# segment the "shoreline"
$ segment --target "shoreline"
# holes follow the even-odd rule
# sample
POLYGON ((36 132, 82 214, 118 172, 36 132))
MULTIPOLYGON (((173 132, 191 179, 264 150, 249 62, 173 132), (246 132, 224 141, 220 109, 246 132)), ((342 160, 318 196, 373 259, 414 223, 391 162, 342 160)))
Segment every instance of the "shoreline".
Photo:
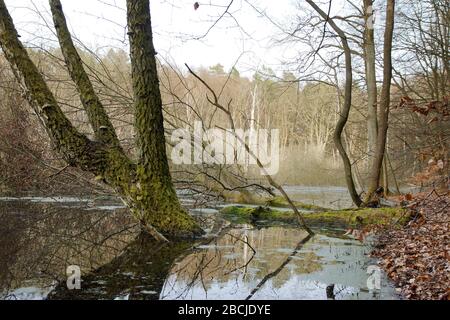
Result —
POLYGON ((408 209, 415 217, 402 228, 381 228, 376 232, 377 240, 372 255, 379 259, 379 265, 396 285, 397 291, 403 298, 411 300, 450 300, 450 195, 448 191, 441 193, 434 191, 427 194, 414 194, 415 199, 408 209))

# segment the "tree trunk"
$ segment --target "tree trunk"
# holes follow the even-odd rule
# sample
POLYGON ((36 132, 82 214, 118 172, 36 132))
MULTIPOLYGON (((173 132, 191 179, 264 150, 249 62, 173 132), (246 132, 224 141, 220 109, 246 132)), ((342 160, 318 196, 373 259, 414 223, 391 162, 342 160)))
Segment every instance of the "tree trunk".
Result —
POLYGON ((128 32, 130 41, 133 89, 134 93, 135 127, 137 138, 136 142, 139 152, 137 168, 137 175, 140 183, 137 187, 140 203, 143 207, 143 219, 162 230, 166 230, 172 233, 199 233, 199 229, 194 221, 181 206, 177 197, 171 178, 166 151, 161 94, 160 95, 159 83, 152 32, 149 0, 127 0, 127 9, 128 32))
POLYGON ((384 197, 390 196, 388 195, 390 194, 389 187, 389 177, 387 163, 386 151, 385 154, 383 161, 382 168, 382 182, 384 197))
POLYGON ((343 107, 340 111, 338 123, 337 123, 333 138, 335 144, 342 158, 344 164, 345 178, 350 195, 353 201, 356 206, 361 206, 362 202, 356 190, 352 172, 352 166, 342 141, 342 134, 347 123, 351 107, 352 97, 353 75, 351 50, 349 46, 347 38, 345 34, 324 11, 320 9, 314 1, 306 0, 323 19, 327 21, 340 38, 343 45, 345 57, 346 78, 345 83, 345 90, 344 95, 345 99, 343 107))
POLYGON ((156 239, 166 241, 166 236, 193 236, 199 234, 201 230, 192 218, 181 207, 172 184, 166 155, 161 101, 154 55, 146 53, 154 52, 151 33, 149 1, 128 1, 129 15, 129 29, 132 34, 132 56, 134 88, 136 100, 136 129, 139 133, 138 146, 140 150, 140 157, 137 164, 128 158, 119 144, 113 127, 96 95, 74 46, 66 24, 60 1, 51 0, 50 3, 57 33, 69 72, 79 91, 81 100, 97 139, 92 141, 78 131, 64 114, 50 89, 20 41, 11 17, 3 0, 0 0, 0 45, 28 101, 44 126, 56 149, 68 164, 94 174, 111 186, 128 206, 131 212, 156 239))
POLYGON ((120 144, 113 126, 100 100, 95 92, 92 84, 85 70, 81 59, 75 47, 70 33, 68 29, 60 0, 51 0, 49 1, 55 28, 61 49, 70 75, 76 86, 79 93, 80 99, 83 105, 97 140, 119 146, 120 144))
POLYGON ((390 96, 392 76, 392 45, 395 20, 395 0, 388 0, 387 3, 386 26, 384 38, 384 64, 382 94, 381 92, 380 115, 378 125, 379 124, 376 150, 374 162, 371 172, 368 191, 366 196, 365 203, 369 203, 372 198, 379 185, 381 172, 386 146, 390 105, 390 96))
POLYGON ((364 43, 365 74, 367 88, 368 110, 367 118, 368 138, 367 153, 368 151, 368 165, 369 171, 374 166, 374 158, 377 141, 378 128, 377 119, 377 93, 378 95, 376 79, 376 64, 373 17, 373 0, 364 0, 364 18, 365 22, 364 43))

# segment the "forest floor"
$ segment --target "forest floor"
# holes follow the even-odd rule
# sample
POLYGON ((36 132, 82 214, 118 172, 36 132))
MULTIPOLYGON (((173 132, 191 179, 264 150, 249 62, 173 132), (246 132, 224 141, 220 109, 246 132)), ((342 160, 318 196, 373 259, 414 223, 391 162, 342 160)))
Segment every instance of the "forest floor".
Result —
POLYGON ((387 273, 390 278, 395 282, 398 291, 405 299, 431 299, 450 300, 450 192, 440 193, 433 191, 425 194, 418 194, 411 198, 407 209, 412 211, 414 217, 408 224, 403 227, 394 226, 386 228, 378 228, 377 233, 378 243, 373 255, 380 259, 380 265, 387 273))

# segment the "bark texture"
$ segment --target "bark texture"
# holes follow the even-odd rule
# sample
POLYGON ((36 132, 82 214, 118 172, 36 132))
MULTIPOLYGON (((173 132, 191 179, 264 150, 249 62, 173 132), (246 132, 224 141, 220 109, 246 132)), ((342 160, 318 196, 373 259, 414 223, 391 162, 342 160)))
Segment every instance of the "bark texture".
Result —
POLYGON ((76 86, 79 93, 80 99, 84 107, 91 125, 98 140, 107 143, 113 143, 119 146, 119 142, 112 124, 100 100, 95 92, 92 84, 84 68, 83 63, 75 47, 70 33, 68 29, 60 0, 50 0, 49 2, 55 27, 62 52, 70 75, 76 86))
POLYGON ((136 142, 139 152, 137 168, 137 173, 140 183, 138 190, 142 202, 151 207, 151 211, 146 211, 144 219, 154 225, 172 226, 180 230, 191 230, 198 231, 192 218, 184 211, 179 202, 172 182, 167 159, 161 98, 153 40, 149 0, 127 0, 128 31, 130 42, 135 115, 135 126, 137 138, 136 142))
POLYGON ((166 236, 194 236, 200 234, 201 230, 190 215, 181 207, 171 180, 165 148, 162 107, 151 32, 149 0, 127 1, 130 17, 128 18, 129 28, 133 33, 132 56, 134 88, 136 101, 136 127, 140 152, 138 164, 131 160, 124 152, 120 145, 113 127, 88 77, 68 31, 60 1, 49 0, 61 48, 70 74, 78 89, 81 100, 97 139, 92 141, 78 131, 64 114, 51 91, 20 41, 11 17, 3 0, 0 0, 0 45, 16 76, 21 85, 27 99, 45 127, 57 150, 69 164, 102 177, 105 182, 113 188, 128 206, 132 213, 156 239, 166 241, 166 236))

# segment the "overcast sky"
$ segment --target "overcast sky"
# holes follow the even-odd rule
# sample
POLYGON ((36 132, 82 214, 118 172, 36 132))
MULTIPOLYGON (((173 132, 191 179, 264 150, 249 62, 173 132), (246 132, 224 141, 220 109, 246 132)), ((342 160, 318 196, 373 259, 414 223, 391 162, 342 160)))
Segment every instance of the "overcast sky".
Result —
MULTIPOLYGON (((193 66, 210 66, 220 62, 228 70, 240 56, 238 68, 241 72, 256 68, 263 64, 280 71, 280 63, 294 54, 294 48, 275 46, 271 40, 273 36, 280 33, 280 29, 253 9, 249 3, 266 12, 276 22, 287 24, 295 15, 298 10, 294 0, 234 0, 229 11, 232 16, 227 15, 204 37, 210 27, 224 11, 230 0, 209 0, 199 1, 200 5, 199 10, 194 10, 194 0, 152 0, 151 5, 155 45, 158 53, 179 65, 187 63, 193 66), (196 40, 200 36, 202 40, 196 40)), ((61 0, 73 35, 93 49, 114 47, 128 50, 126 43, 126 21, 125 0, 61 0)), ((53 38, 49 38, 49 27, 53 28, 49 12, 48 0, 5 0, 23 40, 30 44, 39 45, 56 45, 53 38)), ((343 7, 335 1, 334 11, 343 7)))

